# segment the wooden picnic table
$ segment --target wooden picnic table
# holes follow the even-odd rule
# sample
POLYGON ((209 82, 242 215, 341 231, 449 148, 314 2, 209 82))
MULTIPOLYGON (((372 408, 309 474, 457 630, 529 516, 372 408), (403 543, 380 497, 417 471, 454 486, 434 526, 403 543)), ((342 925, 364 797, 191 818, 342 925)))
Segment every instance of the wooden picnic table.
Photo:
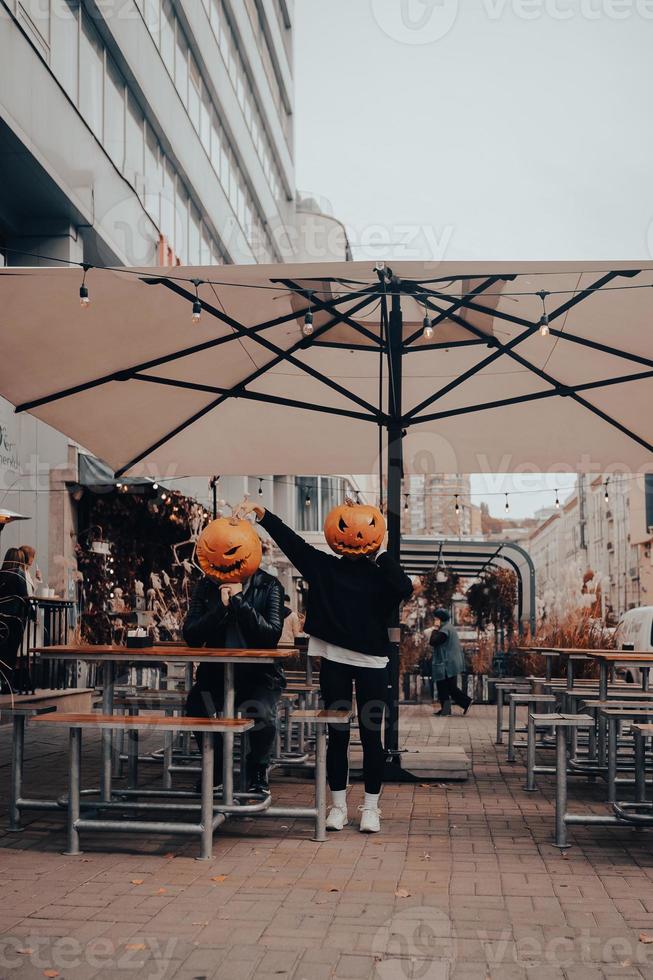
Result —
MULTIPOLYGON (((117 663, 143 664, 164 663, 184 663, 186 667, 186 686, 192 685, 193 663, 224 663, 224 702, 221 717, 233 717, 235 712, 235 696, 234 665, 241 663, 269 663, 292 656, 297 652, 295 648, 219 648, 160 645, 141 648, 112 645, 99 645, 81 644, 34 647, 34 651, 43 658, 77 660, 102 664, 103 670, 103 698, 102 709, 104 714, 112 714, 114 710, 115 667, 117 663)), ((101 795, 102 801, 110 801, 112 791, 112 759, 113 733, 109 728, 101 731, 102 745, 102 774, 101 795)), ((233 805, 233 769, 234 735, 229 732, 223 735, 223 797, 226 804, 233 805)))

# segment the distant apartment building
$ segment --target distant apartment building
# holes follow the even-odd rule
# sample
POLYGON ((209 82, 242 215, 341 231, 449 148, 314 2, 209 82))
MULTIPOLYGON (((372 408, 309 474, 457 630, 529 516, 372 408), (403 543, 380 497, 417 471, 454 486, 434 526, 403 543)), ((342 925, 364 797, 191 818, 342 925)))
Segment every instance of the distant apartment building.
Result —
POLYGON ((635 606, 653 604, 653 564, 651 558, 651 545, 653 537, 653 478, 646 476, 631 479, 600 476, 579 477, 577 490, 562 507, 546 516, 524 541, 535 565, 537 596, 540 615, 558 616, 583 602, 583 596, 590 592, 599 599, 602 616, 610 623, 616 621, 621 613, 635 606))
POLYGON ((480 509, 471 504, 471 482, 469 474, 441 474, 419 475, 412 474, 403 480, 403 494, 402 531, 408 535, 428 535, 450 538, 472 537, 481 535, 480 509))

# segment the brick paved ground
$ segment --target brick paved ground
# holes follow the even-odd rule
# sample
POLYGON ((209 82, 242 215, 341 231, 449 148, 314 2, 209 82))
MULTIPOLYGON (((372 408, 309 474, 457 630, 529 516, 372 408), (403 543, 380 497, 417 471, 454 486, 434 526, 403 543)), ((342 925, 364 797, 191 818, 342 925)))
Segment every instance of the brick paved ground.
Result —
MULTIPOLYGON (((575 847, 563 855, 552 846, 552 780, 544 780, 540 794, 522 792, 523 767, 505 764, 505 749, 493 746, 493 709, 475 707, 468 718, 434 719, 425 708, 401 709, 409 741, 463 744, 473 756, 475 776, 463 785, 388 785, 382 799, 384 834, 365 838, 352 826, 320 846, 311 840, 309 824, 267 820, 232 821, 216 839, 214 860, 208 865, 195 860, 196 844, 173 838, 84 837, 84 855, 66 859, 61 817, 30 815, 22 835, 0 834, 0 977, 15 980, 57 975, 66 980, 119 977, 240 980, 292 977, 296 980, 340 978, 491 980, 624 977, 653 977, 653 835, 626 829, 577 829, 570 835, 575 847)), ((65 741, 59 732, 32 729, 28 743, 27 790, 45 793, 62 788, 65 741)), ((572 781, 570 805, 602 810, 602 786, 572 781)), ((0 826, 5 827, 8 784, 8 730, 0 728, 0 826)), ((279 800, 309 799, 308 788, 289 782, 278 784, 279 800)), ((85 777, 90 780, 96 771, 98 742, 87 738, 85 777)), ((360 802, 361 788, 352 788, 352 809, 360 802)))

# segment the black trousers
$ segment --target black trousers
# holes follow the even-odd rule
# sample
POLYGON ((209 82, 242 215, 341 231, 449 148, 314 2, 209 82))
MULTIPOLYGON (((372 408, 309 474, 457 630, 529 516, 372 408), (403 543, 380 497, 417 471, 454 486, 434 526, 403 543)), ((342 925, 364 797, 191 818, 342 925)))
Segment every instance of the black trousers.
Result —
MULTIPOLYGON (((243 716, 255 721, 254 727, 248 731, 249 751, 246 762, 248 769, 269 764, 277 728, 277 707, 283 686, 282 679, 255 665, 236 665, 234 670, 235 692, 235 710, 241 712, 243 716)), ((188 694, 186 705, 186 715, 192 717, 213 717, 222 711, 224 703, 224 665, 201 664, 197 670, 195 683, 188 694)), ((222 739, 219 735, 215 740, 214 770, 216 782, 222 782, 222 739)), ((196 739, 201 750, 201 733, 196 733, 196 739)))
MULTIPOLYGON (((382 737, 384 726, 384 714, 387 689, 387 669, 354 667, 321 658, 320 687, 325 708, 337 710, 351 710, 353 701, 353 688, 355 684, 358 723, 363 752, 363 769, 365 792, 378 794, 381 788, 385 758, 382 737)), ((327 776, 331 791, 346 790, 348 775, 348 752, 350 732, 350 725, 328 725, 327 776)))
POLYGON ((457 705, 463 708, 468 706, 471 700, 457 685, 458 676, 452 676, 436 681, 437 687, 438 699, 443 708, 448 704, 450 705, 452 701, 457 705))

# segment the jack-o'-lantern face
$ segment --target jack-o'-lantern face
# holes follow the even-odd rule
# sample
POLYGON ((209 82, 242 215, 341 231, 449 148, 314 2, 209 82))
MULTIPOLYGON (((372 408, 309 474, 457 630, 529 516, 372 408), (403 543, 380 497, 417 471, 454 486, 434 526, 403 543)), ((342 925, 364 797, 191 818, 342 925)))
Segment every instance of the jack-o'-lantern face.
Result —
POLYGON ((358 557, 375 553, 381 547, 386 531, 385 521, 380 511, 372 505, 347 503, 332 508, 327 516, 324 526, 325 538, 331 549, 338 554, 350 557, 358 557))
POLYGON ((204 528, 198 540, 196 550, 198 563, 207 576, 224 583, 243 582, 256 572, 259 567, 262 556, 261 542, 251 523, 241 519, 223 517, 212 521, 204 528))

